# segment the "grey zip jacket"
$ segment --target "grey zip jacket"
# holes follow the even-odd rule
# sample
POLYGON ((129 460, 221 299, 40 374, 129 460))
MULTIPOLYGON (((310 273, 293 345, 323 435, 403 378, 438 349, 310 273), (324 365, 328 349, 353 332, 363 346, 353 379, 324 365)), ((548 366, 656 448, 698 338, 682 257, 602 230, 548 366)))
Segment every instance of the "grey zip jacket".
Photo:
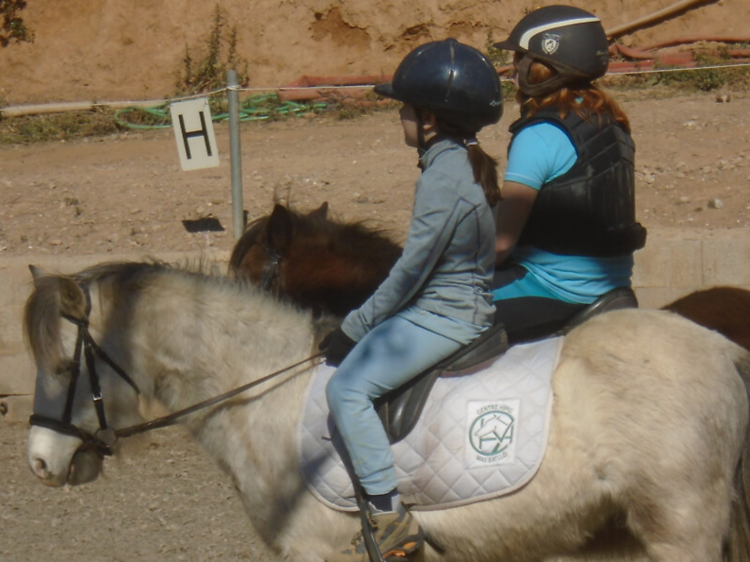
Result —
POLYGON ((491 324, 494 311, 490 291, 495 259, 495 222, 481 186, 474 182, 467 147, 453 140, 445 139, 435 143, 420 158, 421 175, 416 184, 413 212, 403 253, 379 288, 361 307, 348 314, 342 325, 343 332, 358 342, 367 332, 388 318, 397 314, 418 325, 462 343, 469 343, 491 324))

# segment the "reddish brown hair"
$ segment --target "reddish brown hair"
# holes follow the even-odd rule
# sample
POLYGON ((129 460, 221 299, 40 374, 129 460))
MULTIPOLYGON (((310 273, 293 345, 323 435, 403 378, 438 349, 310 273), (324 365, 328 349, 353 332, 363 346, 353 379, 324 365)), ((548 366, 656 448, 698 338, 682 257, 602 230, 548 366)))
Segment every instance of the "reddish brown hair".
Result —
MULTIPOLYGON (((616 102, 605 92, 589 82, 564 86, 548 94, 533 98, 523 94, 519 89, 516 95, 517 101, 522 105, 529 116, 546 107, 554 106, 559 110, 561 117, 565 118, 573 110, 582 118, 587 119, 585 112, 593 113, 600 118, 603 114, 607 114, 626 131, 630 133, 630 125, 628 117, 616 102)), ((551 67, 539 61, 534 61, 530 67, 528 79, 530 83, 534 84, 543 82, 553 76, 555 72, 551 67)))

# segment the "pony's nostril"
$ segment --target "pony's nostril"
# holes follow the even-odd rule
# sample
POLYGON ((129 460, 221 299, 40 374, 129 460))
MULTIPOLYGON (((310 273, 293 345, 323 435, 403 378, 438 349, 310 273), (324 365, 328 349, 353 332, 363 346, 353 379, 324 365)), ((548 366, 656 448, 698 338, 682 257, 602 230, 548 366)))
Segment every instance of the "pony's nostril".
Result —
POLYGON ((33 463, 33 471, 38 478, 44 479, 48 477, 48 472, 46 462, 42 459, 36 458, 33 463))

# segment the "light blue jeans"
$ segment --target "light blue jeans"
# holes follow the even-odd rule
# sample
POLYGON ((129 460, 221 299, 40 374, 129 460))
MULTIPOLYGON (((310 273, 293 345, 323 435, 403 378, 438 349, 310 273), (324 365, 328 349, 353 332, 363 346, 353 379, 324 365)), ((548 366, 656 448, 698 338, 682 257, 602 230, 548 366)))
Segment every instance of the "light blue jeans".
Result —
POLYGON ((342 437, 356 474, 368 495, 385 494, 396 488, 397 484, 390 444, 380 419, 373 405, 373 400, 402 385, 431 366, 455 352, 462 347, 461 343, 426 329, 395 315, 374 328, 361 339, 341 364, 328 383, 326 391, 328 403, 333 420, 342 437))

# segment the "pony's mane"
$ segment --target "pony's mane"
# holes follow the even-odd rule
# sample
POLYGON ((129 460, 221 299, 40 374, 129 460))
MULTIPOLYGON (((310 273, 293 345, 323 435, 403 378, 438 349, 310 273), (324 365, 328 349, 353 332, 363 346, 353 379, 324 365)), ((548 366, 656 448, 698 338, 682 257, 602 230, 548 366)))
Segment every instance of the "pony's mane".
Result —
MULTIPOLYGON (((211 272, 212 266, 207 262, 202 260, 197 262, 174 265, 155 260, 140 262, 107 262, 95 265, 67 277, 84 286, 110 281, 119 286, 127 286, 128 291, 134 294, 144 289, 155 275, 169 274, 192 277, 197 281, 253 291, 252 287, 242 281, 232 282, 211 272)), ((34 289, 27 300, 24 311, 24 337, 27 345, 40 365, 50 368, 56 365, 61 358, 60 333, 60 281, 62 276, 53 274, 45 274, 34 279, 34 289)))
POLYGON ((353 252, 359 254, 363 252, 370 253, 400 253, 401 249, 387 234, 386 230, 373 227, 365 220, 350 222, 340 221, 317 215, 310 216, 302 215, 295 226, 299 229, 300 233, 306 237, 318 236, 327 238, 327 242, 334 251, 338 250, 346 252, 353 252))
POLYGON ((247 224, 245 231, 236 244, 231 254, 229 262, 229 267, 230 271, 240 269, 242 262, 246 254, 262 234, 266 224, 269 220, 269 216, 263 216, 247 224))
MULTIPOLYGON (((273 315, 288 312, 307 314, 295 305, 276 301, 273 297, 258 289, 246 280, 229 278, 217 273, 217 267, 205 261, 197 263, 169 264, 155 260, 143 262, 107 262, 95 265, 75 274, 68 276, 83 286, 106 282, 128 296, 136 296, 146 289, 155 286, 159 280, 171 279, 168 285, 161 284, 161 288, 172 287, 172 283, 182 283, 199 284, 211 289, 211 295, 205 299, 214 306, 224 301, 230 310, 238 310, 237 299, 241 299, 239 307, 246 310, 252 307, 256 310, 263 308, 273 315)), ((35 279, 35 287, 26 304, 24 312, 24 337, 39 366, 52 371, 60 364, 62 353, 60 333, 61 319, 60 285, 63 275, 44 275, 35 279)), ((314 323, 313 328, 319 336, 321 331, 330 329, 330 319, 324 318, 314 323)))
POLYGON ((110 278, 119 283, 142 281, 146 276, 159 273, 170 272, 178 274, 194 275, 212 279, 217 282, 221 282, 224 278, 219 274, 216 264, 207 259, 201 258, 194 260, 187 260, 177 263, 169 263, 153 258, 148 258, 141 262, 121 261, 105 262, 91 266, 70 276, 81 284, 95 283, 110 278))

